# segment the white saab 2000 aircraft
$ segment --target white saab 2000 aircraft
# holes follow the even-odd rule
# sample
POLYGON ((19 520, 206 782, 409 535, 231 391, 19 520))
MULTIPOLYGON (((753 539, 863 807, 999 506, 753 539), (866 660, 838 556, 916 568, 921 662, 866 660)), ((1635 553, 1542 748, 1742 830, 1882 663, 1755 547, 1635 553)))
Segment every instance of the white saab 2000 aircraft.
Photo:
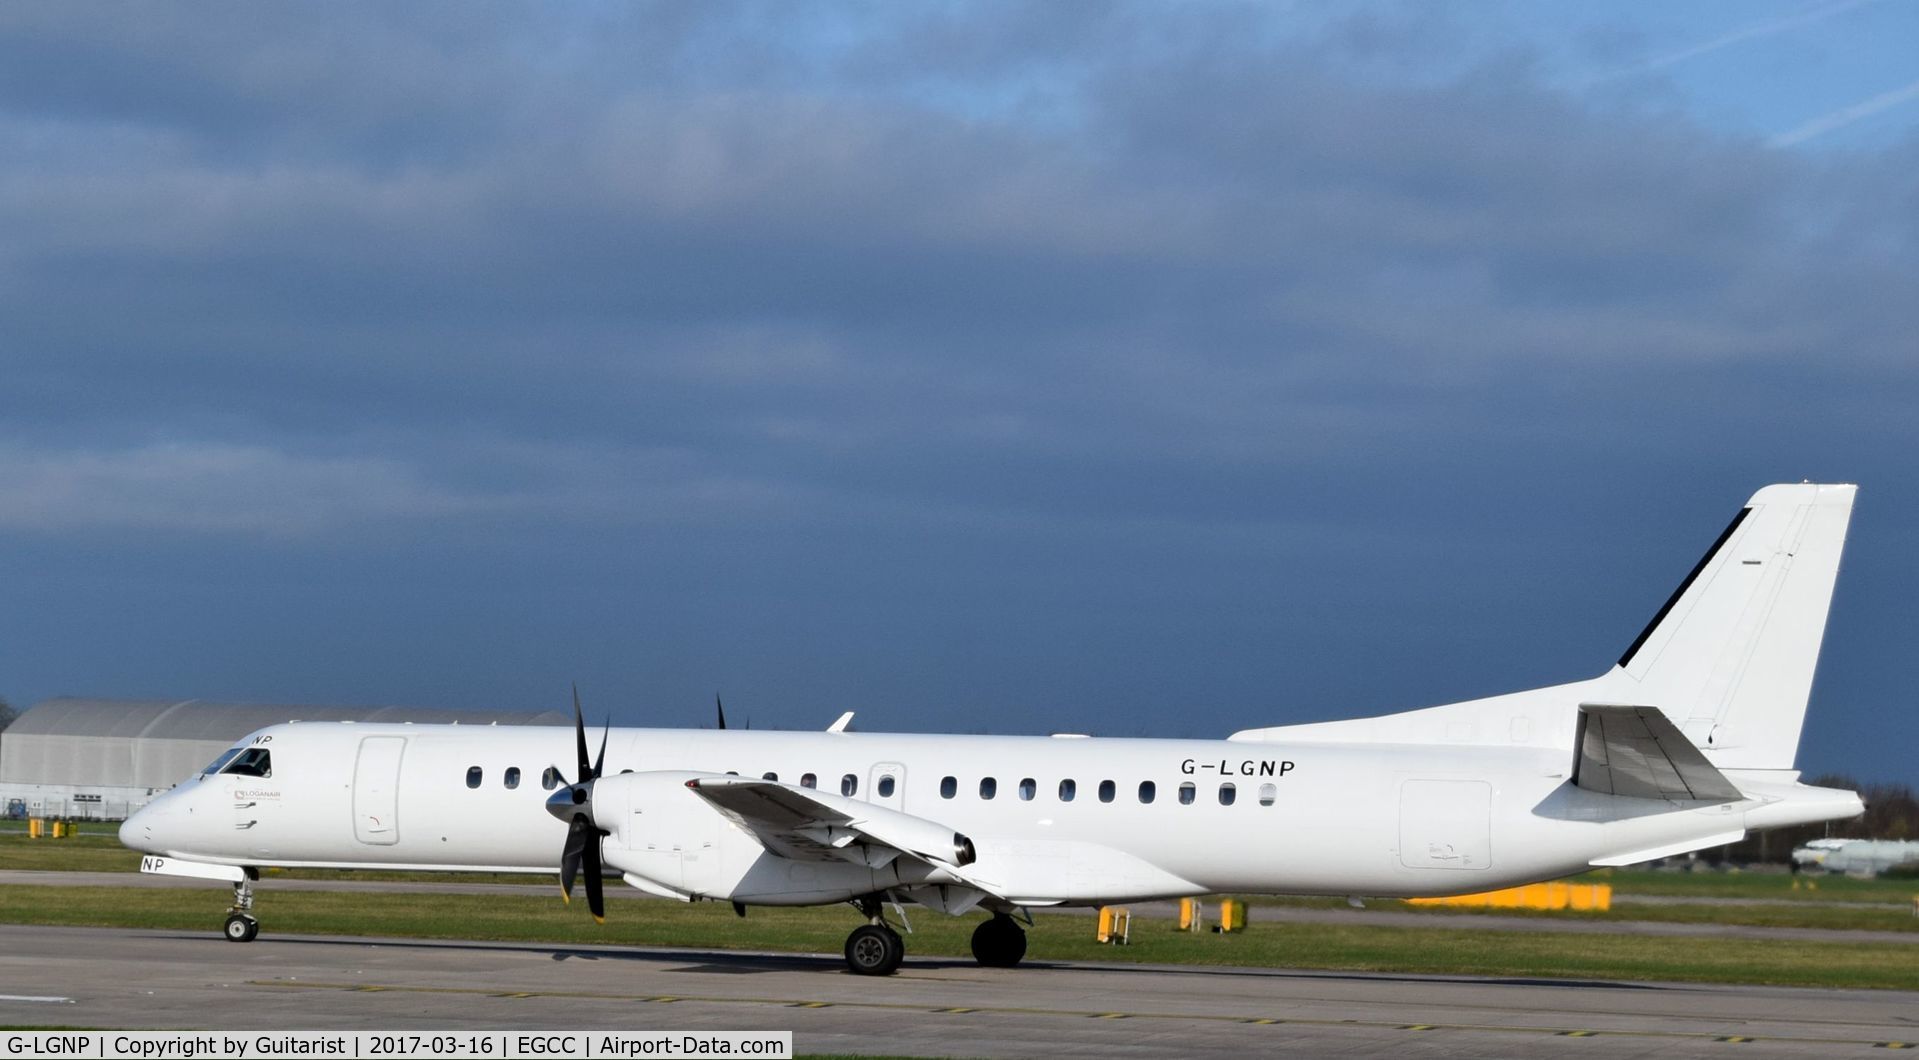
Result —
POLYGON ((296 723, 261 729, 123 825, 121 841, 146 854, 145 871, 227 880, 236 891, 225 934, 238 942, 256 936, 251 885, 261 867, 552 872, 557 860, 565 893, 582 872, 592 913, 602 918, 605 871, 652 895, 747 905, 853 904, 865 918, 844 946, 852 972, 890 974, 905 952, 884 911, 912 902, 953 915, 987 911, 971 942, 980 964, 1011 967, 1026 951, 1017 916, 1036 906, 1091 905, 1223 892, 1403 896, 1478 892, 1727 844, 1754 830, 1852 817, 1864 809, 1856 793, 1802 785, 1793 764, 1856 487, 1806 483, 1768 486, 1753 496, 1610 671, 1589 680, 1374 718, 1241 731, 1221 741, 853 733, 842 720, 826 732, 607 730, 591 759, 575 693, 576 728, 296 723), (571 779, 551 763, 572 759, 571 779))

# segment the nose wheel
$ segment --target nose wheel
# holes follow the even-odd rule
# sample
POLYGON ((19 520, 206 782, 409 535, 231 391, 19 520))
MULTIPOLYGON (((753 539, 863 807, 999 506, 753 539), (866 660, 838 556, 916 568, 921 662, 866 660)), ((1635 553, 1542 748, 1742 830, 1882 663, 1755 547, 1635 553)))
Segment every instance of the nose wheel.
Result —
POLYGON ((234 901, 228 912, 223 928, 224 937, 229 941, 238 943, 251 942, 258 936, 259 922, 252 914, 254 899, 251 883, 256 874, 253 869, 247 869, 245 878, 234 884, 234 901))
POLYGON ((253 916, 233 912, 227 917, 224 926, 224 935, 227 940, 233 942, 249 942, 256 938, 259 930, 259 923, 253 916))

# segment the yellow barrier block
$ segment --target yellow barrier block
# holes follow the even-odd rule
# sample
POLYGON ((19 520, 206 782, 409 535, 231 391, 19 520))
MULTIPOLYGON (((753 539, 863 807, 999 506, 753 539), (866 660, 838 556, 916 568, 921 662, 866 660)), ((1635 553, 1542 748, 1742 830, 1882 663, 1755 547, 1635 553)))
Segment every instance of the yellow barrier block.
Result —
POLYGON ((1097 943, 1122 945, 1130 942, 1130 910, 1124 907, 1101 907, 1099 911, 1098 926, 1096 937, 1097 943))
POLYGON ((1546 889, 1546 908, 1558 910, 1567 908, 1570 902, 1570 893, 1573 887, 1563 882, 1555 881, 1541 885, 1546 889))
POLYGON ((1594 901, 1594 908, 1598 911, 1610 911, 1613 887, 1609 884, 1594 885, 1595 894, 1594 901))
POLYGON ((1221 933, 1228 933, 1243 930, 1245 923, 1245 906, 1243 902, 1227 899, 1220 902, 1220 923, 1217 930, 1221 933))
POLYGON ((28 832, 29 838, 37 839, 44 837, 45 821, 41 818, 31 818, 28 823, 28 832))
POLYGON ((1203 903, 1197 898, 1182 898, 1180 904, 1178 930, 1196 932, 1200 930, 1203 922, 1203 903))

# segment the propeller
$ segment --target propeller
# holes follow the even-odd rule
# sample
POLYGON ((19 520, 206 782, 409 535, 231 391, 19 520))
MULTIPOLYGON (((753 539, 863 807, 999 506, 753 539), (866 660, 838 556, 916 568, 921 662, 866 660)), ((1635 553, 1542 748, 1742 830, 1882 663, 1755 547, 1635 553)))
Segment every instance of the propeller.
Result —
POLYGON ((553 816, 569 824, 561 862, 562 898, 569 902, 576 875, 584 874, 588 906, 596 921, 604 923, 603 875, 600 840, 607 833, 597 827, 592 816, 592 792, 595 781, 602 775, 610 721, 604 730, 598 755, 589 760, 587 737, 576 683, 573 688, 573 704, 575 709, 578 782, 568 784, 557 766, 552 767, 564 786, 547 799, 546 807, 553 816))

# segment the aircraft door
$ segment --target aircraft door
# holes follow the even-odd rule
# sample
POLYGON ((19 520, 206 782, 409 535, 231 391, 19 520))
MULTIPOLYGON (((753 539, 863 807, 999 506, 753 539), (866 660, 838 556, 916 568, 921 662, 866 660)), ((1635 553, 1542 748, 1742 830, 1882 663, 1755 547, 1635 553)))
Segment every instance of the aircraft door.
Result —
POLYGON ((398 842, 397 806, 400 768, 406 741, 404 737, 381 736, 362 739, 357 758, 353 788, 354 834, 360 842, 376 845, 392 845, 398 842))
POLYGON ((869 802, 897 810, 903 810, 903 797, 906 779, 903 764, 886 762, 875 764, 871 769, 868 782, 869 802))

